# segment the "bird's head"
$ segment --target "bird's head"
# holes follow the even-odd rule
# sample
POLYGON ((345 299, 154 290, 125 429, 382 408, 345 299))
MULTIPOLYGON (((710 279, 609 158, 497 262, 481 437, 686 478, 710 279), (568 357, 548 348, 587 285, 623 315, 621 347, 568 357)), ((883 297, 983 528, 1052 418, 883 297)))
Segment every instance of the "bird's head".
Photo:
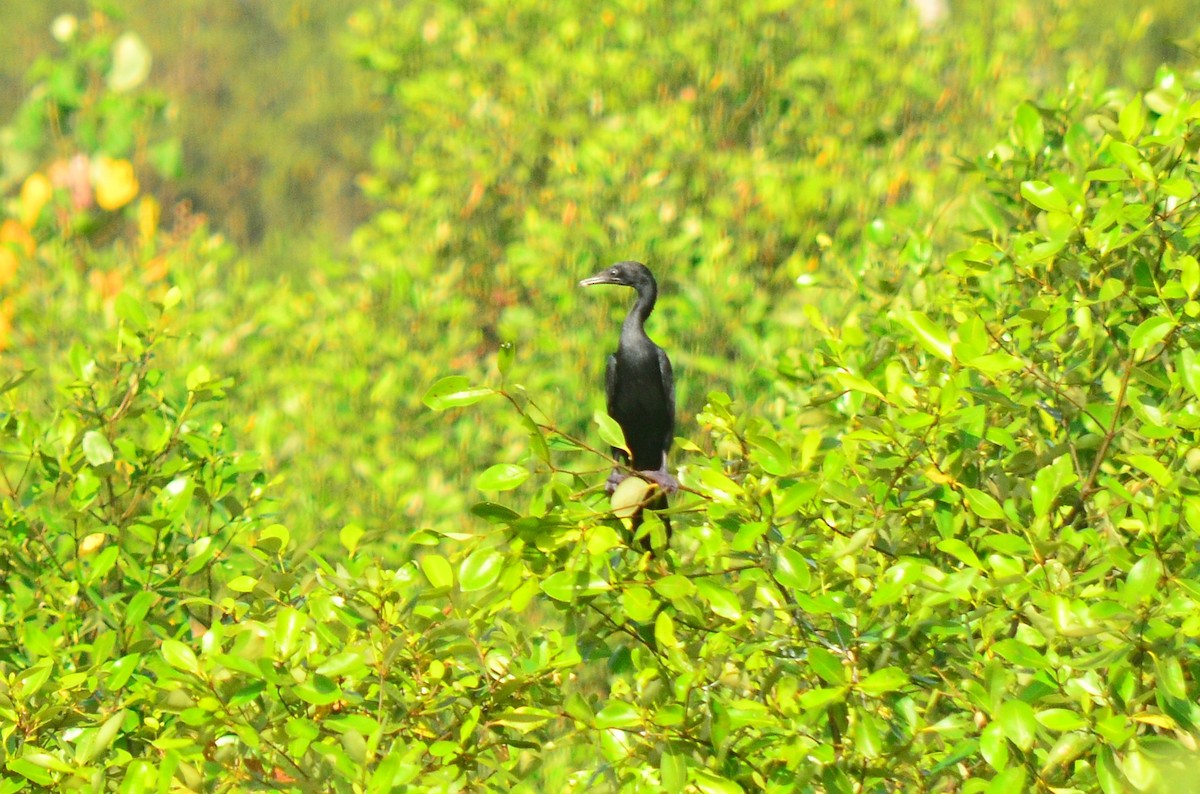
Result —
POLYGON ((606 284, 632 287, 639 290, 646 286, 656 286, 654 278, 650 271, 644 264, 634 261, 622 261, 611 266, 591 277, 578 282, 580 286, 590 286, 606 284))

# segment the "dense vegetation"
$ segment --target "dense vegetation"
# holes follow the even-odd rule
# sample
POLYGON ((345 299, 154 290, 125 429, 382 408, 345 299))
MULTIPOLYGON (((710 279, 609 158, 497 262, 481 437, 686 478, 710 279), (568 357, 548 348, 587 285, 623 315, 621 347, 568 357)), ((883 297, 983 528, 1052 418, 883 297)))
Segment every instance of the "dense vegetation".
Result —
POLYGON ((190 147, 138 31, 99 13, 53 21, 58 49, 32 67, 25 99, 0 137, 5 195, 0 218, 0 582, 0 790, 595 791, 1188 791, 1199 773, 1200 487, 1200 359, 1200 71, 1161 32, 1195 18, 1189 3, 1151 3, 1115 25, 1092 3, 992 3, 924 21, 902 2, 590 8, 483 0, 467 5, 378 2, 348 17, 345 52, 385 113, 362 186, 376 209, 342 252, 313 245, 284 272, 266 268, 273 252, 244 251, 172 198, 190 147), (680 383, 680 481, 671 547, 645 555, 601 493, 613 431, 597 388, 619 305, 575 290, 578 278, 619 257, 650 261, 664 286, 650 333, 672 353, 680 383))

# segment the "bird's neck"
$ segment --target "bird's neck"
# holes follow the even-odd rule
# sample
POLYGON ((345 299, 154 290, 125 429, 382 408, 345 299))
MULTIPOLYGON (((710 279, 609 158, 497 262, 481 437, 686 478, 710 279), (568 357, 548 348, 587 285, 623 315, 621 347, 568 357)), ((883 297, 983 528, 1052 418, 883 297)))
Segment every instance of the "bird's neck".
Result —
POLYGON ((636 302, 626 317, 622 327, 622 337, 629 335, 645 336, 644 323, 653 311, 657 295, 657 291, 655 285, 648 285, 638 289, 636 302))

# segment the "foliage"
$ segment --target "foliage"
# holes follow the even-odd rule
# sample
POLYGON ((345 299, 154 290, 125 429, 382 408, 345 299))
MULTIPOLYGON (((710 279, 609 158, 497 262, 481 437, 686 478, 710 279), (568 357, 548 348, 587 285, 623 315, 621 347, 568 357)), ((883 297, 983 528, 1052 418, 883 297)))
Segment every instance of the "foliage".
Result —
POLYGON ((87 169, 88 208, 50 170, 64 152, 143 167, 141 155, 171 133, 148 123, 128 150, 105 136, 141 103, 105 83, 121 35, 94 20, 43 73, 89 98, 23 119, 75 118, 58 137, 44 129, 0 211, 0 313, 6 378, 0 389, 0 576, 8 594, 0 606, 0 790, 165 790, 1077 791, 1185 791, 1196 773, 1200 491, 1196 448, 1200 80, 1163 68, 1148 91, 1104 90, 1105 70, 1063 41, 1092 24, 1087 8, 998 4, 996 32, 963 9, 958 38, 887 9, 828 4, 799 19, 784 10, 706 5, 702 14, 481 4, 466 7, 381 4, 353 19, 356 54, 395 115, 368 182, 382 209, 357 236, 353 262, 318 255, 288 278, 266 273, 184 212, 167 228, 151 189, 87 169), (610 308, 577 302, 570 272, 615 249, 649 258, 666 278, 653 332, 680 364, 684 417, 670 544, 649 519, 647 555, 602 491, 612 424, 592 415, 610 308), (1051 86, 1092 73, 1067 90, 1038 88, 1008 60, 1042 64, 1051 86))

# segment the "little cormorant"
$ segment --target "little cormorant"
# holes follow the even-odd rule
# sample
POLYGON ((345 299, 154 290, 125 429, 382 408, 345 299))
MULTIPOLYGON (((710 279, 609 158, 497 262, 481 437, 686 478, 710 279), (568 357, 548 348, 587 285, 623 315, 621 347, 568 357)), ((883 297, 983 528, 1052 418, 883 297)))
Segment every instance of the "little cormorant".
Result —
MULTIPOLYGON (((657 484, 664 492, 647 505, 651 510, 667 507, 666 495, 676 491, 680 485, 667 469, 667 454, 673 440, 675 413, 675 392, 672 368, 666 353, 647 336, 644 324, 654 308, 657 296, 657 284, 649 269, 640 262, 622 261, 579 283, 581 287, 606 284, 632 287, 637 293, 636 302, 623 322, 618 348, 608 359, 606 374, 606 400, 608 413, 621 428, 632 459, 616 447, 612 452, 645 479, 657 484)), ((615 468, 606 483, 606 491, 611 494, 628 475, 620 468, 615 468)), ((641 523, 640 510, 633 518, 634 531, 641 523)), ((662 520, 669 538, 670 521, 664 516, 662 520)))

